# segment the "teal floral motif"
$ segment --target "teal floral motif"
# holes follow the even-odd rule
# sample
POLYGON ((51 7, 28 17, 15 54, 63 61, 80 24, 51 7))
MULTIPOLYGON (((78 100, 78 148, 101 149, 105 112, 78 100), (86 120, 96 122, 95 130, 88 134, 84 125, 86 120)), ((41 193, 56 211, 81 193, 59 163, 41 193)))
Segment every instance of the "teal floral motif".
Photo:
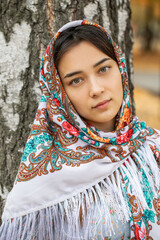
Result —
POLYGON ((144 129, 146 128, 146 123, 144 122, 140 122, 141 128, 144 129))
MULTIPOLYGON (((34 138, 33 139, 29 139, 29 140, 26 145, 25 148, 24 152, 23 153, 22 160, 20 161, 24 162, 27 161, 27 158, 31 152, 36 152, 37 148, 37 146, 41 144, 41 145, 45 143, 46 142, 50 143, 49 142, 51 143, 49 145, 48 143, 48 148, 50 147, 53 139, 52 136, 47 133, 44 133, 39 136, 34 136, 34 138)), ((44 145, 44 149, 46 148, 44 145)), ((43 149, 43 146, 42 147, 43 149)))
POLYGON ((116 144, 116 138, 112 138, 111 140, 110 138, 110 143, 112 144, 116 144))
POLYGON ((46 100, 44 96, 42 96, 40 101, 42 102, 46 102, 46 100))
POLYGON ((151 204, 153 197, 153 193, 149 193, 147 190, 143 190, 144 195, 148 206, 151 210, 152 206, 152 204, 151 204))
POLYGON ((151 222, 155 223, 155 218, 154 220, 155 216, 155 213, 153 211, 149 210, 146 209, 144 212, 145 217, 147 221, 151 221, 151 222))
POLYGON ((124 98, 126 98, 128 93, 127 94, 127 89, 125 89, 123 93, 124 98))
POLYGON ((142 189, 147 203, 149 208, 151 209, 152 208, 152 204, 151 203, 153 199, 154 195, 154 194, 151 188, 147 177, 143 169, 141 168, 140 172, 141 171, 142 173, 142 184, 143 188, 142 189))
MULTIPOLYGON (((57 134, 54 138, 47 132, 43 129, 39 129, 33 126, 30 135, 30 137, 27 143, 23 154, 19 173, 17 176, 17 181, 26 181, 36 176, 37 175, 48 174, 49 170, 51 172, 57 171, 61 169, 63 164, 74 167, 79 166, 82 162, 84 163, 92 160, 96 158, 101 158, 104 156, 98 151, 95 153, 90 152, 88 148, 84 146, 83 153, 81 153, 81 146, 77 147, 77 151, 73 151, 69 146, 77 141, 77 137, 76 139, 75 136, 68 137, 67 135, 64 140, 61 134, 57 134), (28 161, 27 163, 26 165, 26 161, 28 161)), ((87 141, 90 141, 89 137, 87 141)), ((55 130, 56 132, 56 127, 55 130)))

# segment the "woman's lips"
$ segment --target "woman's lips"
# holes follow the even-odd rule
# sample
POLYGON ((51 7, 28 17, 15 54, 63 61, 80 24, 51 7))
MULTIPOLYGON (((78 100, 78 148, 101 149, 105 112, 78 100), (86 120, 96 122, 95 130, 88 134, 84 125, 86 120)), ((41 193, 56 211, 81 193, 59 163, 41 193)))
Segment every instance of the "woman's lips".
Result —
POLYGON ((99 103, 94 107, 92 108, 97 109, 102 109, 106 107, 107 107, 111 100, 111 99, 107 100, 106 100, 99 103))

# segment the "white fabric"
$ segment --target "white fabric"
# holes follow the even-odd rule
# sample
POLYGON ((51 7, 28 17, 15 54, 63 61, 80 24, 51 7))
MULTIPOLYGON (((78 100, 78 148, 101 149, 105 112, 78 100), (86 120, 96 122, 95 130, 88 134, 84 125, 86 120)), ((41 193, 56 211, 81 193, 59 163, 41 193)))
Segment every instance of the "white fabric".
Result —
POLYGON ((54 175, 52 173, 42 176, 35 178, 31 181, 25 182, 21 182, 21 184, 16 184, 8 196, 3 215, 3 220, 8 220, 6 219, 22 216, 31 212, 39 210, 48 206, 54 205, 77 194, 101 181, 113 172, 117 168, 124 162, 114 163, 112 165, 108 165, 108 158, 106 157, 105 159, 101 159, 95 160, 91 162, 86 165, 82 165, 77 167, 64 166, 60 172, 55 172, 54 175), (25 195, 23 194, 25 190, 25 195))

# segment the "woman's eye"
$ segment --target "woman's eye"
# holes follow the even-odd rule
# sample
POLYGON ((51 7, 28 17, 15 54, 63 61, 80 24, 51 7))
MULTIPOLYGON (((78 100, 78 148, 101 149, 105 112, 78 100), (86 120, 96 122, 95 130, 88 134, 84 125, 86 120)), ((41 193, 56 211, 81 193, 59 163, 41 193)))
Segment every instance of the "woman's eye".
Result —
POLYGON ((110 67, 106 66, 101 68, 100 67, 99 73, 104 73, 108 71, 110 67))
POLYGON ((79 84, 82 80, 81 78, 77 78, 72 80, 71 79, 70 85, 75 85, 79 84))

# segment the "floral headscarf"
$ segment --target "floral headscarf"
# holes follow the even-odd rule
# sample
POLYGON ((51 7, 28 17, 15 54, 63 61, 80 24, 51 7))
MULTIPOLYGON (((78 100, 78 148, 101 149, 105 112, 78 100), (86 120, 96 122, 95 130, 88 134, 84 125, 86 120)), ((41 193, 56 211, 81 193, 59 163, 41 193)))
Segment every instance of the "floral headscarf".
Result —
POLYGON ((132 239, 154 239, 158 239, 156 231, 160 231, 160 216, 158 192, 159 188, 159 171, 157 163, 160 155, 160 145, 159 134, 157 131, 146 126, 144 122, 139 122, 138 118, 132 114, 130 95, 128 84, 128 79, 125 59, 120 49, 105 30, 98 24, 84 20, 80 20, 71 22, 63 26, 49 44, 42 60, 40 71, 40 83, 43 94, 36 115, 22 158, 14 186, 7 199, 3 215, 3 224, 1 228, 1 239, 32 239, 33 235, 36 239, 91 239, 96 239, 96 229, 101 228, 102 237, 113 235, 113 228, 108 205, 105 195, 109 192, 113 195, 116 207, 121 213, 119 218, 125 221, 130 221, 132 239), (79 26, 80 25, 92 25, 104 31, 113 47, 121 74, 122 78, 123 92, 123 101, 116 120, 116 128, 114 132, 105 133, 87 125, 75 110, 68 98, 63 87, 53 60, 53 52, 54 44, 59 35, 67 28, 79 26), (98 224, 93 226, 90 222, 96 217, 98 224), (102 216, 106 218, 105 224, 102 224, 102 216))

